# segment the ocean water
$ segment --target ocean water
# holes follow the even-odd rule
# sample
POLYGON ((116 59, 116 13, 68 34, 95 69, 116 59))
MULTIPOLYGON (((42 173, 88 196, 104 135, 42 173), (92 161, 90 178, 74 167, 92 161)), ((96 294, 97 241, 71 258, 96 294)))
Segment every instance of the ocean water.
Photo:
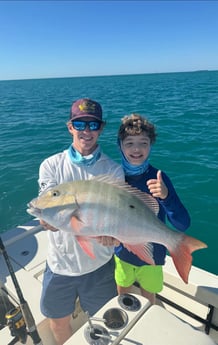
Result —
POLYGON ((169 175, 181 199, 190 212, 192 224, 186 233, 202 240, 208 244, 208 248, 193 253, 193 264, 216 274, 218 273, 217 255, 218 245, 218 227, 217 223, 218 209, 218 176, 217 172, 218 166, 218 71, 201 71, 197 72, 152 74, 94 77, 63 78, 8 81, 0 81, 0 119, 1 123, 0 150, 0 233, 26 222, 32 218, 26 212, 26 205, 38 192, 38 169, 41 161, 47 157, 68 147, 72 141, 66 127, 71 103, 78 98, 89 97, 98 101, 102 104, 105 119, 107 124, 99 141, 105 152, 119 162, 120 158, 116 143, 117 132, 121 117, 132 112, 137 112, 145 116, 156 125, 158 136, 150 158, 151 164, 164 171, 169 175))

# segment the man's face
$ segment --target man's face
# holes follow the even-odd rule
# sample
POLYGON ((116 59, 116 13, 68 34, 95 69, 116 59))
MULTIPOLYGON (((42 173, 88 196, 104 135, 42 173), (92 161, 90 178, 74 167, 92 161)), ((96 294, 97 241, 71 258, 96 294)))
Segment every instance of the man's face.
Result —
POLYGON ((77 119, 74 121, 79 121, 88 122, 84 130, 78 130, 74 128, 72 123, 70 121, 68 124, 68 129, 70 133, 73 137, 73 145, 74 147, 81 155, 86 156, 90 154, 94 151, 97 146, 97 142, 98 138, 102 131, 104 126, 103 122, 98 130, 91 130, 88 123, 91 121, 97 122, 95 118, 86 117, 82 117, 82 118, 77 119))

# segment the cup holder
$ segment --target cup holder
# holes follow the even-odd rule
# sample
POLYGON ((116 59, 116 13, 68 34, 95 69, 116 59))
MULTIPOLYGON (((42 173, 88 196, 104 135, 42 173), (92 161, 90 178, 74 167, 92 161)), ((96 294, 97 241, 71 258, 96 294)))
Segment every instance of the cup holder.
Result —
POLYGON ((107 327, 114 330, 118 330, 126 326, 128 322, 128 317, 127 313, 123 310, 118 308, 111 308, 106 311, 103 316, 104 322, 107 327))
POLYGON ((86 327, 84 331, 85 338, 87 342, 91 345, 108 345, 111 340, 110 336, 106 328, 102 327, 101 325, 93 324, 93 329, 90 328, 90 326, 86 327))
POLYGON ((141 302, 134 296, 130 294, 123 294, 118 296, 118 302, 121 307, 126 310, 131 311, 138 311, 141 307, 141 302))

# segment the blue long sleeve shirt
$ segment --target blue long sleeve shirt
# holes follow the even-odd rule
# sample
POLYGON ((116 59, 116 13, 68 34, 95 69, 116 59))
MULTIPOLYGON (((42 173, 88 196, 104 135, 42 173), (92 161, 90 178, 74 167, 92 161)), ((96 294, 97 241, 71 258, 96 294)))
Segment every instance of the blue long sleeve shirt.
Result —
MULTIPOLYGON (((156 198, 159 204, 159 209, 158 218, 166 224, 166 219, 178 230, 184 232, 190 225, 190 217, 188 212, 180 200, 175 190, 171 181, 167 175, 162 171, 162 178, 165 184, 168 189, 168 195, 166 199, 162 200, 163 199, 156 198)), ((140 175, 126 176, 126 182, 132 186, 137 188, 140 190, 150 194, 149 190, 146 183, 148 180, 157 178, 157 173, 158 169, 154 168, 153 166, 149 165, 148 169, 144 173, 140 175)), ((115 253, 120 259, 133 265, 137 266, 148 265, 134 254, 126 249, 121 243, 118 247, 115 247, 115 253)), ((153 254, 154 260, 156 265, 164 265, 165 261, 166 251, 166 247, 160 244, 153 243, 153 254)))

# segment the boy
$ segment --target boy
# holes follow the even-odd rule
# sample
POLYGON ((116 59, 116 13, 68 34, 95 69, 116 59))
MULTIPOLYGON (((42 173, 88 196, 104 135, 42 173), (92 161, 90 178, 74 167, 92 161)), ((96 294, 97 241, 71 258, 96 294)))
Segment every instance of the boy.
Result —
MULTIPOLYGON (((149 164, 148 160, 152 145, 156 139, 155 127, 148 120, 137 114, 134 113, 124 117, 118 132, 118 141, 122 156, 122 164, 125 175, 125 180, 132 186, 152 195, 159 203, 159 208, 158 218, 165 223, 167 218, 172 225, 179 231, 185 231, 190 225, 190 218, 187 211, 181 202, 170 180, 167 175, 149 164)), ((115 248, 115 261, 116 265, 115 274, 115 278, 117 285, 117 289, 119 294, 129 293, 134 282, 138 282, 143 296, 149 299, 153 305, 155 302, 155 294, 163 289, 163 273, 162 266, 165 262, 166 248, 162 245, 153 242, 153 253, 155 266, 150 265, 139 259, 136 255, 129 251, 121 244, 115 248)))

